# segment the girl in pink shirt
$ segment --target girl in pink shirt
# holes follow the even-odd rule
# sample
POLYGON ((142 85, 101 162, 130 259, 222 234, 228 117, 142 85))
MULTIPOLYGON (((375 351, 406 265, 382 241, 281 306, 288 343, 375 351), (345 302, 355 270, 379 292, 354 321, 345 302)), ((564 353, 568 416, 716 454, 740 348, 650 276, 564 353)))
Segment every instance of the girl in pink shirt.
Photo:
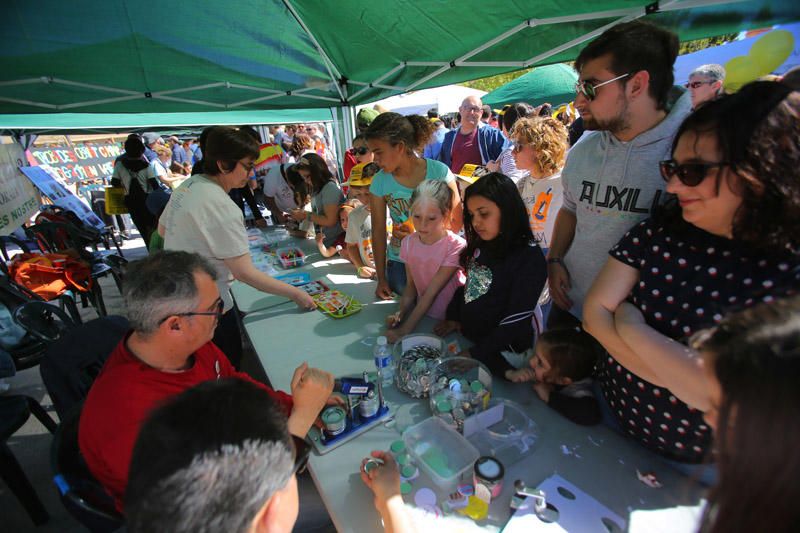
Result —
POLYGON ((400 248, 400 258, 406 265, 407 285, 401 298, 398 312, 387 317, 388 330, 386 336, 389 342, 395 343, 403 336, 411 333, 425 314, 437 320, 443 319, 448 305, 456 289, 464 284, 465 278, 459 262, 459 255, 465 246, 465 240, 447 229, 452 202, 452 191, 444 181, 425 180, 417 187, 411 197, 411 220, 416 231, 402 240, 400 248))

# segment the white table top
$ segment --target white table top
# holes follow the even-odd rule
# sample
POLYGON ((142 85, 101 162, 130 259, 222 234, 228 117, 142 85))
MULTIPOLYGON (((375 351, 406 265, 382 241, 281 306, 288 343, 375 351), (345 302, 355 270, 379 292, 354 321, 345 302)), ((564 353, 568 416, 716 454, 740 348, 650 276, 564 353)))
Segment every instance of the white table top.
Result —
MULTIPOLYGON (((667 466, 648 451, 604 426, 584 427, 573 424, 556 413, 536 397, 529 384, 512 384, 493 377, 493 396, 510 399, 522 405, 541 430, 539 441, 530 454, 512 465, 507 465, 503 492, 492 503, 488 518, 477 525, 488 531, 497 531, 508 521, 514 479, 520 479, 533 488, 556 472, 625 519, 634 510, 667 508, 681 505, 697 505, 703 489, 667 466), (654 489, 639 482, 636 469, 655 472, 664 488, 654 489)), ((373 370, 372 345, 383 329, 384 317, 396 310, 396 302, 374 301, 375 283, 358 279, 352 266, 329 260, 320 265, 320 257, 311 256, 302 270, 312 273, 312 280, 328 275, 323 281, 367 305, 359 313, 343 319, 333 319, 318 311, 302 311, 289 301, 264 301, 263 294, 241 284, 234 292, 238 305, 245 307, 244 327, 274 387, 288 392, 293 371, 303 361, 339 376, 359 374, 364 370, 373 370)), ((337 530, 345 532, 382 531, 378 513, 374 510, 372 493, 361 481, 358 473, 361 460, 373 449, 388 449, 390 443, 401 438, 396 428, 380 425, 323 456, 311 455, 310 470, 337 530)), ((431 415, 427 400, 416 400, 392 388, 388 388, 386 398, 393 410, 398 409, 407 417, 409 413, 416 423, 431 415)), ((448 516, 430 525, 441 531, 468 531, 479 527, 467 519, 448 516)), ((434 322, 426 317, 416 331, 431 332, 434 322)), ((413 502, 413 495, 423 482, 417 479, 405 502, 413 502)))

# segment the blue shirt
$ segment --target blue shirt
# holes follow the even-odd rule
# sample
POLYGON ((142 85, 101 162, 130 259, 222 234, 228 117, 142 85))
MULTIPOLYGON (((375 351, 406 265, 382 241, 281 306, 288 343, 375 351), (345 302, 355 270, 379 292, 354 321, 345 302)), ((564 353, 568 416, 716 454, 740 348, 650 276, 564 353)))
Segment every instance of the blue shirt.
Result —
POLYGON ((435 130, 431 141, 424 147, 423 158, 438 160, 444 138, 449 129, 442 127, 435 130))

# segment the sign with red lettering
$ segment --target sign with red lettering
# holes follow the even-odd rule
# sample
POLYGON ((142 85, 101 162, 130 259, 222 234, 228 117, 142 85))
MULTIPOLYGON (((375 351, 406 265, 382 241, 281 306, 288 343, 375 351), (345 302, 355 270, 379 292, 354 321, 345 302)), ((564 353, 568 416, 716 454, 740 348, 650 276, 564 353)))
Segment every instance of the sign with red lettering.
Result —
POLYGON ((81 180, 86 180, 112 175, 115 159, 124 152, 120 144, 110 143, 102 144, 89 144, 70 147, 34 147, 28 150, 28 159, 31 166, 49 165, 65 183, 72 183, 81 180))

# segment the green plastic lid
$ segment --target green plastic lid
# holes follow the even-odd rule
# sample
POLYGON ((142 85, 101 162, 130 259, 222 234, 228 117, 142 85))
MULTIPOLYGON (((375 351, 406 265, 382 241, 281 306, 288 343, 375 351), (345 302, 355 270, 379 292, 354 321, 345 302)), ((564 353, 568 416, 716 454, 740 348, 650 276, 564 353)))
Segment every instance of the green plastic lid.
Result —
POLYGON ((484 388, 483 384, 480 381, 476 380, 470 384, 470 387, 473 393, 477 393, 483 390, 484 388))
POLYGON ((397 454, 404 452, 406 448, 405 449, 405 444, 402 440, 398 440, 396 441, 395 441, 391 444, 390 449, 392 453, 397 454))
POLYGON ((408 464, 409 464, 410 460, 409 454, 403 453, 397 457, 397 463, 402 466, 408 464))
POLYGON ((452 410, 452 406, 451 402, 447 399, 445 399, 437 402, 436 407, 437 405, 437 410, 442 413, 447 413, 451 411, 452 410))
POLYGON ((344 419, 345 415, 344 410, 338 407, 333 407, 325 410, 322 414, 322 422, 327 425, 340 423, 344 419))
POLYGON ((406 465, 402 467, 401 471, 401 475, 406 478, 408 478, 412 477, 416 473, 416 469, 414 466, 410 465, 406 465))
POLYGON ((408 494, 411 492, 412 488, 411 483, 407 482, 402 482, 400 485, 400 491, 402 495, 408 494))

